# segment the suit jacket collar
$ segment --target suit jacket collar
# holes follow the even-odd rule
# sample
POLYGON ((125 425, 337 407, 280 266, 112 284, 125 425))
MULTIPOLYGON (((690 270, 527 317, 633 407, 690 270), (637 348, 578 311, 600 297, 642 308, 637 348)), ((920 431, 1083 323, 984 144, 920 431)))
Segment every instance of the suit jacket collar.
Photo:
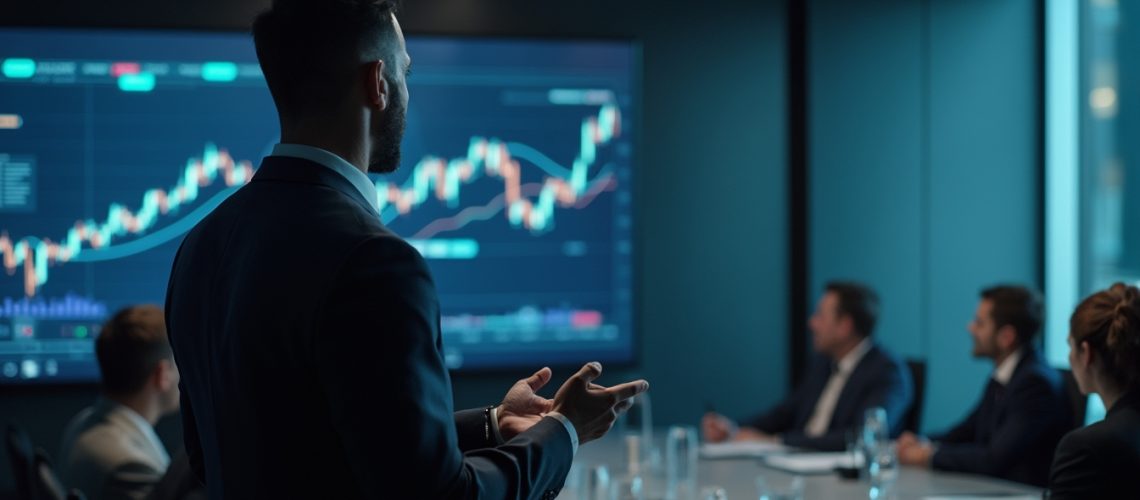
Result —
POLYGON ((1039 351, 1035 347, 1029 346, 1021 348, 1021 357, 1017 365, 1005 386, 1008 387, 1013 383, 1021 378, 1026 373, 1033 370, 1039 362, 1041 355, 1039 351))
POLYGON ((850 352, 843 358, 836 362, 838 369, 845 372, 852 373, 854 370, 872 349, 874 345, 870 338, 865 338, 850 352))
POLYGON ((148 421, 132 409, 109 399, 100 398, 93 408, 94 416, 100 418, 119 429, 127 436, 142 450, 146 450, 148 456, 164 468, 169 465, 170 459, 169 455, 161 441, 148 421))
POLYGON ((1006 387, 1012 379, 1014 373, 1024 356, 1027 349, 1023 347, 1012 353, 998 365, 995 368, 991 378, 1006 387))
MULTIPOLYGON (((880 348, 872 340, 868 349, 860 358, 848 377, 838 397, 832 416, 832 423, 843 413, 851 411, 852 401, 856 396, 852 388, 862 386, 862 381, 867 375, 869 367, 880 354, 880 348)), ((802 408, 795 422, 795 427, 802 428, 806 425, 830 376, 830 366, 833 361, 828 357, 819 355, 814 366, 815 371, 805 382, 805 388, 817 396, 804 408, 802 408)))
POLYGON ((1140 409, 1140 388, 1135 388, 1122 395, 1118 401, 1114 404, 1112 408, 1107 411, 1106 418, 1126 408, 1140 409))
POLYGON ((879 355, 879 347, 875 343, 870 343, 866 351, 860 358, 848 377, 836 403, 836 412, 847 405, 851 404, 852 400, 855 396, 851 388, 860 386, 862 379, 866 378, 872 359, 879 355))
POLYGON ((348 179, 327 167, 307 159, 279 156, 268 156, 263 159, 251 182, 275 181, 304 183, 322 186, 332 189, 351 199, 376 218, 380 217, 373 204, 366 200, 359 190, 348 179))

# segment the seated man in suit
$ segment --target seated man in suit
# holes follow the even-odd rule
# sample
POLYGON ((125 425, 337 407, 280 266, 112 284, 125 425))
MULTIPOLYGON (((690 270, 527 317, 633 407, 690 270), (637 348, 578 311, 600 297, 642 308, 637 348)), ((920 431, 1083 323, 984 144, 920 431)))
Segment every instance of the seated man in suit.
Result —
POLYGON ((904 464, 928 466, 938 470, 983 474, 1029 484, 1044 486, 1048 478, 1049 466, 1056 444, 1071 424, 1072 419, 1061 378, 1031 343, 1042 323, 1042 303, 1036 292, 1021 286, 996 286, 982 291, 975 315, 968 328, 973 340, 973 356, 992 359, 995 367, 978 404, 964 421, 943 434, 932 437, 934 442, 906 433, 898 441, 899 460, 904 464))
POLYGON ((68 487, 81 489, 91 500, 136 499, 145 497, 162 478, 170 463, 167 451, 152 428, 162 416, 176 412, 179 407, 179 374, 169 345, 162 310, 156 306, 144 305, 123 309, 108 320, 95 340, 95 352, 102 376, 103 396, 92 406, 79 413, 65 429, 60 456, 60 477, 68 487))
POLYGON ((1070 350, 1069 359, 1074 377, 1081 392, 1099 394, 1108 412, 1104 420, 1067 433, 1057 446, 1050 477, 1050 499, 1140 499, 1140 421, 1140 288, 1117 283, 1107 289, 1100 291, 1082 301, 1071 317, 1068 341, 1070 350))
POLYGON ((351 498, 553 498, 564 484, 578 445, 605 435, 633 396, 649 388, 644 380, 604 388, 593 383, 601 374, 601 364, 589 362, 548 400, 534 393, 553 378, 546 368, 512 386, 499 406, 455 412, 440 330, 440 305, 429 265, 416 249, 386 227, 381 220, 380 195, 367 173, 389 173, 397 169, 409 98, 407 80, 411 59, 391 2, 375 0, 277 0, 252 25, 255 49, 281 124, 281 141, 263 161, 251 181, 224 201, 185 237, 173 264, 167 295, 167 322, 172 347, 181 370, 184 437, 193 471, 202 479, 212 499, 351 498))
POLYGON ((710 413, 703 418, 702 429, 706 440, 714 442, 732 439, 780 442, 790 446, 831 451, 846 449, 846 433, 862 425, 865 410, 874 407, 885 408, 892 437, 902 431, 903 416, 912 403, 913 391, 910 373, 904 364, 872 341, 871 337, 878 315, 879 305, 877 294, 867 287, 856 283, 835 282, 828 284, 809 323, 814 349, 818 353, 803 383, 786 399, 768 412, 747 420, 741 426, 721 415, 710 413))

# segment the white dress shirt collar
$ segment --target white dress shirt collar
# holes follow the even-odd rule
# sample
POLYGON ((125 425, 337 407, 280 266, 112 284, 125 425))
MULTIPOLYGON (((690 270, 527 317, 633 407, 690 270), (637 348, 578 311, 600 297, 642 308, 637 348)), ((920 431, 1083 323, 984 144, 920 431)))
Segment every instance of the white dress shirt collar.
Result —
POLYGON ((274 146, 271 156, 278 156, 298 158, 308 160, 319 164, 339 174, 347 180, 359 191, 375 212, 379 214, 379 202, 375 185, 366 174, 339 156, 326 150, 312 146, 300 144, 281 143, 274 146))
POLYGON ((839 372, 847 373, 852 372, 864 356, 868 353, 872 346, 870 337, 864 339, 858 344, 837 363, 839 372))
POLYGON ((1024 347, 1007 356, 998 366, 996 366, 992 376, 993 379, 1004 386, 1008 384, 1012 376, 1024 353, 1024 347))

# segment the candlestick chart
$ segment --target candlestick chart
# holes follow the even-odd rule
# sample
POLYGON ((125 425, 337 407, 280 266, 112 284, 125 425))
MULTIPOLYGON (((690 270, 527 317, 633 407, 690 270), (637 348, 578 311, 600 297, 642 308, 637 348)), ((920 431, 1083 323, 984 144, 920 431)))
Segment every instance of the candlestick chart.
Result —
MULTIPOLYGON (((416 59, 401 166, 395 173, 373 177, 381 221, 423 253, 433 271, 440 297, 446 361, 455 370, 595 360, 623 361, 632 357, 632 163, 636 124, 632 47, 619 43, 430 38, 412 38, 407 47, 416 59)), ((225 199, 255 178, 258 164, 278 140, 275 112, 247 38, 235 35, 199 33, 98 32, 0 29, 0 340, 0 384, 97 379, 91 344, 104 320, 117 309, 136 303, 162 303, 172 257, 185 233, 225 199)))

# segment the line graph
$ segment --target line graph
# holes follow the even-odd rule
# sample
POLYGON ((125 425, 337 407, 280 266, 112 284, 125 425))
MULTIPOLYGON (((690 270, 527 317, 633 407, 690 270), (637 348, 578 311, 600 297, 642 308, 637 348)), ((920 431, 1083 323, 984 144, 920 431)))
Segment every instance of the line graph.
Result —
MULTIPOLYGON (((592 181, 588 180, 589 170, 596 159, 596 148, 620 135, 620 113, 614 105, 603 105, 597 114, 582 120, 579 153, 571 169, 566 169, 539 151, 525 144, 473 137, 470 141, 467 156, 446 161, 435 157, 425 157, 416 164, 404 188, 382 180, 375 183, 382 213, 394 207, 399 215, 407 215, 434 195, 448 207, 458 207, 461 187, 484 177, 501 179, 504 191, 484 206, 466 208, 456 216, 431 221, 412 238, 429 238, 442 232, 461 228, 474 221, 486 220, 504 210, 512 226, 525 228, 538 235, 553 224, 555 208, 584 208, 593 198, 616 182, 610 172, 602 172, 592 181), (542 183, 522 184, 522 165, 512 154, 512 148, 548 175, 542 183)), ((225 150, 207 142, 200 157, 188 159, 177 183, 170 189, 155 188, 145 191, 139 208, 135 211, 122 204, 112 202, 103 221, 78 220, 58 242, 46 237, 28 236, 15 240, 5 230, 0 232, 0 252, 7 275, 12 276, 22 269, 25 295, 31 297, 48 281, 50 266, 73 262, 93 262, 117 259, 140 253, 182 235, 238 188, 252 180, 254 169, 248 160, 236 160, 225 150), (215 194, 193 212, 153 233, 147 234, 165 216, 197 201, 201 189, 212 186, 220 178, 227 188, 215 194), (115 241, 130 236, 141 237, 115 246, 115 241)))
POLYGON ((116 238, 145 232, 156 224, 160 217, 196 200, 201 188, 210 186, 220 176, 227 186, 243 185, 253 177, 253 166, 247 161, 236 162, 226 150, 207 144, 200 158, 193 158, 187 161, 183 174, 175 186, 169 189, 156 188, 145 191, 139 210, 134 211, 121 204, 112 202, 102 223, 91 219, 77 221, 58 242, 45 238, 30 236, 13 241, 6 231, 0 231, 0 253, 3 257, 3 264, 10 277, 23 265, 25 296, 34 296, 37 289, 49 280, 49 265, 69 262, 85 252, 96 251, 111 244, 116 238))
POLYGON ((423 158, 413 169, 411 176, 403 186, 382 182, 376 184, 382 215, 387 223, 399 215, 404 215, 428 200, 431 194, 451 208, 458 207, 461 185, 473 182, 482 175, 500 178, 504 185, 502 202, 511 225, 540 233, 552 222, 555 206, 572 207, 588 188, 589 169, 596 160, 597 147, 608 143, 621 134, 620 110, 613 103, 601 106, 597 115, 586 118, 581 124, 579 152, 570 169, 562 167, 538 151, 525 145, 517 144, 514 148, 548 174, 534 200, 525 197, 522 191, 521 168, 520 162, 512 156, 512 147, 499 140, 474 137, 470 140, 466 156, 448 160, 432 157, 423 158), (394 206, 396 214, 390 212, 394 206))
MULTIPOLYGON (((450 369, 482 368, 632 359, 634 311, 633 262, 639 122, 638 51, 629 42, 409 37, 408 46, 420 69, 407 81, 414 103, 407 111, 401 168, 384 176, 370 174, 382 223, 406 240, 426 259, 438 291, 445 361, 450 369)), ((18 116, 19 125, 0 134, 0 233, 0 384, 98 380, 92 341, 107 316, 128 305, 163 302, 172 260, 187 233, 242 189, 257 189, 257 167, 277 142, 276 109, 247 36, 199 32, 159 33, 0 28, 0 60, 17 59, 16 77, 0 76, 0 116, 18 116), (147 78, 123 78, 132 72, 147 78)), ((269 244, 284 248, 312 235, 293 233, 269 244)), ((313 259, 296 265, 322 266, 328 263, 313 259)))

